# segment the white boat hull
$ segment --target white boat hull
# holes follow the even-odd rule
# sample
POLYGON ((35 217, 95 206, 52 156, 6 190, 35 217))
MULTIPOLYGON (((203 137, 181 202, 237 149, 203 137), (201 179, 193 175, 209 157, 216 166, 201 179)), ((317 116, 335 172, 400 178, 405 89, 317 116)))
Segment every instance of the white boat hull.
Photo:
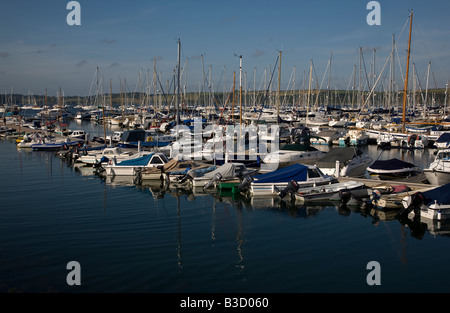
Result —
POLYGON ((429 169, 424 169, 424 173, 426 177, 430 184, 435 185, 442 185, 450 183, 450 172, 446 171, 442 171, 429 169))
MULTIPOLYGON (((422 219, 437 220, 437 221, 449 219, 450 217, 450 205, 431 204, 429 207, 421 208, 419 212, 421 220, 422 219)), ((408 214, 409 219, 413 219, 415 215, 414 211, 413 211, 408 214)))

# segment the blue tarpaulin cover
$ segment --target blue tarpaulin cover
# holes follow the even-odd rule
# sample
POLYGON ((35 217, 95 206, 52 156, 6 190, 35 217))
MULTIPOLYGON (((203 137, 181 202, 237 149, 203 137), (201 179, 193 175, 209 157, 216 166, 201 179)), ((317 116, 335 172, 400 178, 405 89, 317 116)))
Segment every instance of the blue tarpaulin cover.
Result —
POLYGON ((254 183, 271 183, 288 182, 292 180, 299 181, 307 181, 308 166, 298 163, 271 172, 254 176, 254 183))
POLYGON ((424 204, 429 205, 433 204, 435 200, 436 200, 438 204, 450 204, 450 184, 446 184, 428 191, 422 192, 422 193, 425 198, 424 204))
POLYGON ((138 158, 124 160, 116 165, 119 166, 146 166, 150 161, 150 160, 154 154, 155 153, 151 153, 142 157, 138 157, 138 158))

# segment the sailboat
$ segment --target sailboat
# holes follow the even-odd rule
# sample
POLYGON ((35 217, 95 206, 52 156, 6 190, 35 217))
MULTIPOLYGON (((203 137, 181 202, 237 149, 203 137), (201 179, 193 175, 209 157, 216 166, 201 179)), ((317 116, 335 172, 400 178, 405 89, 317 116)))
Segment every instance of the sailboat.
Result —
MULTIPOLYGON (((401 125, 398 125, 401 131, 395 130, 388 131, 369 129, 365 129, 371 138, 378 139, 378 146, 383 146, 387 145, 386 140, 381 140, 386 134, 387 138, 393 138, 391 145, 392 147, 392 142, 399 142, 411 148, 421 148, 429 143, 421 140, 415 146, 415 140, 411 140, 413 134, 411 131, 407 133, 406 124, 406 108, 408 89, 409 68, 410 60, 411 43, 412 27, 413 13, 412 9, 410 14, 409 29, 409 36, 407 53, 406 70, 404 85, 403 96, 402 110, 401 125)), ((364 106, 368 103, 374 93, 375 88, 379 79, 382 77, 381 72, 376 82, 374 82, 373 86, 370 92, 365 101, 364 106)))

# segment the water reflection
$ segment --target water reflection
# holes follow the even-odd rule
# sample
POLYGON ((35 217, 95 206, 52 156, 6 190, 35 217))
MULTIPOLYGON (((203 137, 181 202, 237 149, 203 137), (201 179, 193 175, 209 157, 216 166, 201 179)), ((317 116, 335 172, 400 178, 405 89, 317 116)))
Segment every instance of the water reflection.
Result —
MULTIPOLYGON (((187 201, 194 202, 201 198, 207 198, 213 201, 212 209, 213 219, 217 203, 224 203, 228 204, 239 212, 243 210, 252 211, 262 210, 281 213, 293 218, 307 218, 317 216, 322 210, 327 209, 333 210, 342 216, 349 216, 356 213, 362 217, 370 217, 373 225, 378 225, 382 222, 393 222, 397 221, 409 227, 412 237, 420 240, 428 230, 433 236, 441 235, 446 236, 450 236, 450 221, 433 221, 425 219, 412 221, 407 219, 400 219, 397 210, 386 210, 369 207, 363 205, 351 206, 344 205, 338 201, 327 201, 306 203, 300 203, 293 200, 285 200, 275 196, 257 197, 249 197, 241 194, 221 193, 211 190, 206 191, 201 188, 184 188, 176 187, 158 180, 154 181, 146 181, 142 185, 136 184, 134 177, 123 176, 103 177, 105 184, 114 188, 121 186, 134 186, 136 189, 147 192, 152 196, 153 200, 163 199, 169 195, 177 199, 177 207, 179 204, 180 196, 184 196, 187 201)), ((75 171, 81 171, 82 175, 88 175, 91 170, 74 167, 75 171)), ((211 223, 211 237, 213 242, 215 241, 214 224, 214 220, 211 223)), ((240 233, 237 237, 237 242, 243 242, 240 233)))

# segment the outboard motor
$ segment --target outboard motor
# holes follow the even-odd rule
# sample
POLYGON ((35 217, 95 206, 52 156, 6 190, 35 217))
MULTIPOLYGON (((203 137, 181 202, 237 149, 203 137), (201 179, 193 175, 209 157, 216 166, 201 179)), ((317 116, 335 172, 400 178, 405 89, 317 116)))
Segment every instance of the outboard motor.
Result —
POLYGON ((402 203, 403 207, 399 212, 400 217, 401 216, 406 216, 412 211, 414 211, 416 215, 420 210, 421 205, 425 203, 425 198, 423 194, 420 192, 418 192, 410 196, 406 196, 406 197, 402 199, 402 203))
POLYGON ((206 189, 210 187, 216 182, 221 180, 222 176, 220 173, 216 173, 212 179, 204 185, 203 189, 206 189))
POLYGON ((299 188, 299 187, 298 183, 294 180, 292 180, 288 183, 287 187, 279 192, 278 195, 280 198, 284 198, 287 194, 291 194, 291 195, 296 192, 299 188))
POLYGON ((183 175, 185 176, 178 177, 177 176, 176 181, 181 184, 185 182, 190 178, 192 177, 188 174, 183 175))
POLYGON ((237 187, 238 190, 241 191, 245 192, 246 191, 249 189, 250 185, 253 181, 254 180, 252 176, 246 175, 241 182, 237 187))

